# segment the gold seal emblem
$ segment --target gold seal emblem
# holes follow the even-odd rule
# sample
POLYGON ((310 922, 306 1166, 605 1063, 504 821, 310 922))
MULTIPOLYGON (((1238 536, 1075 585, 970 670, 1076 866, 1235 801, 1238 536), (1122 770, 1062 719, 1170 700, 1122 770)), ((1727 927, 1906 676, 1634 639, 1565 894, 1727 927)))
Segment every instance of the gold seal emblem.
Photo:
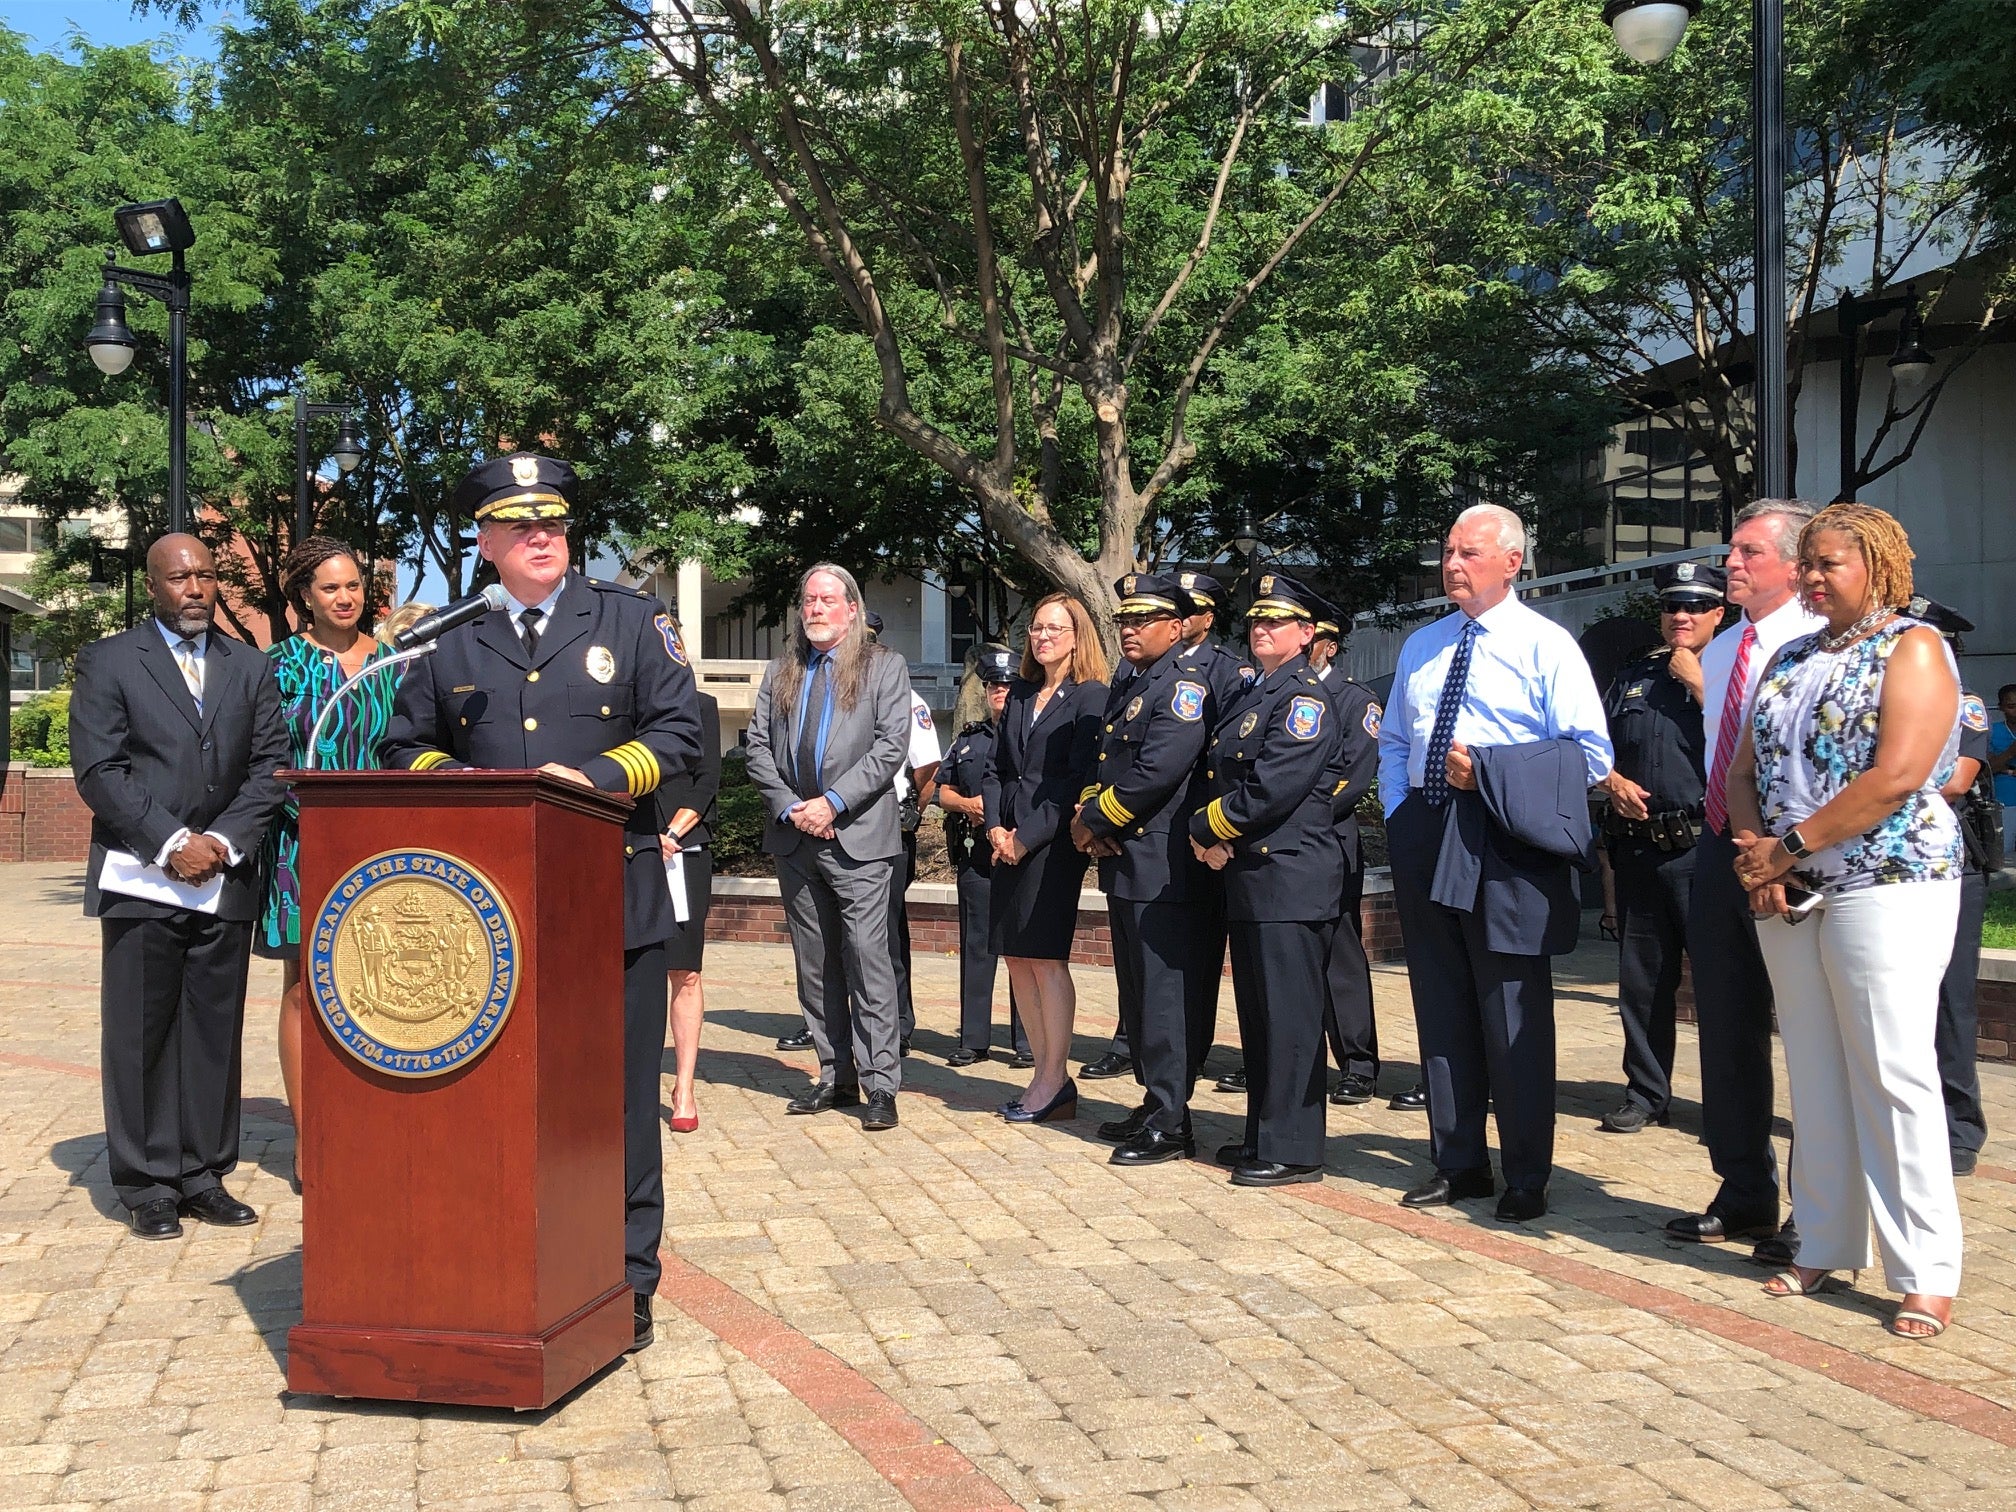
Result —
POLYGON ((585 660, 585 668, 589 676, 599 683, 608 684, 612 679, 616 670, 615 658, 609 649, 598 644, 587 649, 585 660))
POLYGON ((1258 586, 1258 593, 1263 596, 1271 595, 1274 589, 1275 579, 1272 574, 1261 577, 1258 586))
POLYGON ((1249 712, 1242 722, 1238 733, 1241 739, 1251 735, 1258 724, 1259 718, 1258 712, 1249 712))
POLYGON ((1130 722, 1138 716, 1143 706, 1143 698, 1137 695, 1126 708, 1125 719, 1130 722))
POLYGON ((512 458, 510 465, 515 482, 522 487, 528 487, 538 482, 538 458, 530 456, 520 456, 512 458))

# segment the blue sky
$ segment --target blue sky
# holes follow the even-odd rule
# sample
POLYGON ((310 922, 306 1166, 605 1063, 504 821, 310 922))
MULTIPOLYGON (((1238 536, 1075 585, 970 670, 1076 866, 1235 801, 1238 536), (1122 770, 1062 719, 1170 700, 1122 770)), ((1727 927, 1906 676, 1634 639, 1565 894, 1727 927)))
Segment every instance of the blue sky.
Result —
POLYGON ((231 14, 234 8, 227 3, 204 6, 206 24, 190 32, 178 32, 167 18, 153 11, 136 18, 130 0, 0 0, 0 24, 29 38, 31 46, 46 51, 65 51, 73 28, 95 44, 121 46, 167 38, 173 52, 195 56, 212 56, 216 45, 208 21, 231 14))

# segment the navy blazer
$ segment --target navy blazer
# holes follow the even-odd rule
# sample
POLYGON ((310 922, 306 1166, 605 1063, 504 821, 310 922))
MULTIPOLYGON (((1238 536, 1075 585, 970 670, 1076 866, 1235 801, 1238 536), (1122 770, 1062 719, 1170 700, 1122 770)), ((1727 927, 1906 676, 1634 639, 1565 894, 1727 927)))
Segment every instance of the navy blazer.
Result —
POLYGON ((1036 852, 1064 832, 1095 769, 1103 708, 1108 689, 1104 682, 1079 683, 1067 678, 1032 723, 1031 710, 1041 685, 1018 677, 1011 685, 1008 702, 1000 718, 994 750, 982 784, 986 826, 1010 829, 1030 852, 1036 852))
POLYGON ((1594 869, 1593 832, 1588 818, 1586 754, 1575 740, 1565 738, 1471 749, 1478 791, 1453 791, 1430 890, 1432 901, 1462 912, 1483 911, 1486 947, 1501 954, 1552 956, 1573 950, 1579 933, 1581 905, 1573 871, 1594 869))

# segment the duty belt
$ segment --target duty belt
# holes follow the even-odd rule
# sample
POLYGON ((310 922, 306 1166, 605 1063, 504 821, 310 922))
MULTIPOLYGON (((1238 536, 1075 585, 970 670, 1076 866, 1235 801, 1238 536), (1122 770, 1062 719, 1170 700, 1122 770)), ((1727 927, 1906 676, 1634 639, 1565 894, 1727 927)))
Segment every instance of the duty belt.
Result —
POLYGON ((1604 831, 1607 837, 1647 842, 1666 852, 1682 851, 1693 847, 1699 838, 1701 817, 1689 809, 1650 813, 1645 819, 1628 819, 1612 811, 1605 816, 1604 831))

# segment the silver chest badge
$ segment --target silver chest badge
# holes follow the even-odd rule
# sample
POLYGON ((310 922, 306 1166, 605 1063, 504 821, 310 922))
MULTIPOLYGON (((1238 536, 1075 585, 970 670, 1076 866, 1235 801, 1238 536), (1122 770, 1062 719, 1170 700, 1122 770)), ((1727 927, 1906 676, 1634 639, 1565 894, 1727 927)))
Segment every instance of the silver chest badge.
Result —
POLYGON ((608 684, 615 674, 616 666, 613 654, 608 648, 598 645, 588 648, 585 660, 585 669, 590 677, 599 683, 608 684))

